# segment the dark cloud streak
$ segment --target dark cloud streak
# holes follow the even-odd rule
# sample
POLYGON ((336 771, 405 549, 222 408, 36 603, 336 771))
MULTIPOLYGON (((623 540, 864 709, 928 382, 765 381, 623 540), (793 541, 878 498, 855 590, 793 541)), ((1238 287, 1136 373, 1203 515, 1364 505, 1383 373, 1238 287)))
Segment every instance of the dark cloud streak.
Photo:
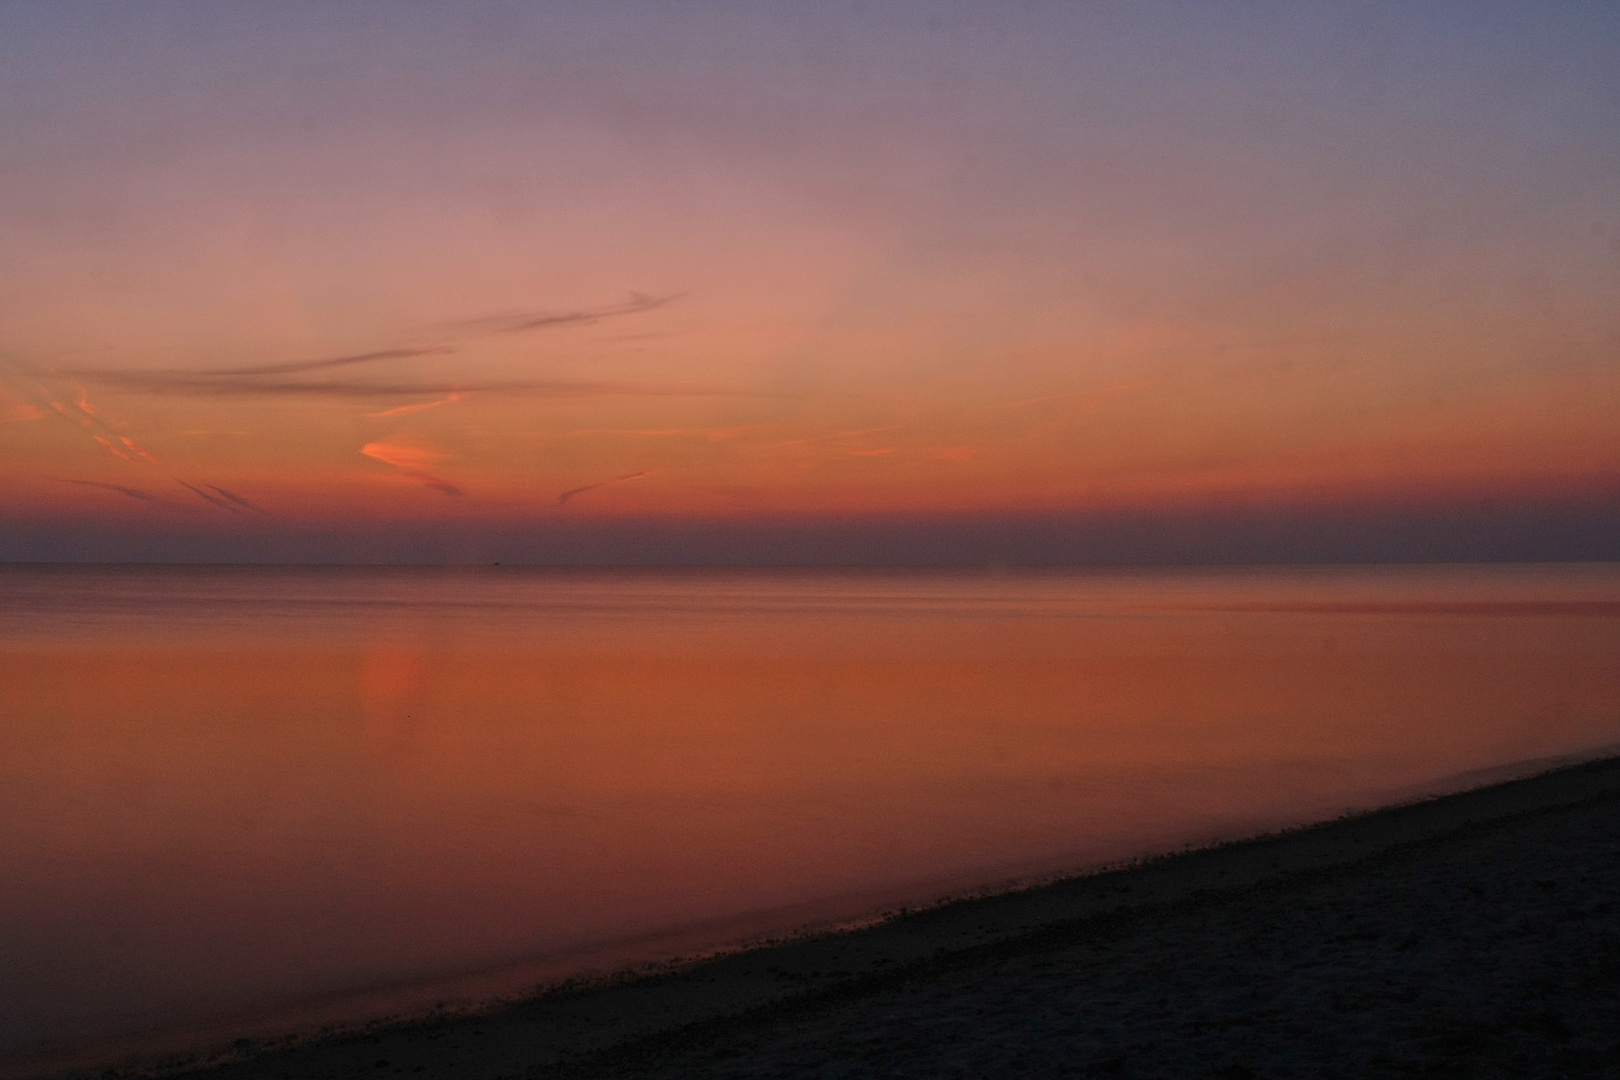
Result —
POLYGON ((102 482, 82 480, 67 479, 62 482, 83 486, 99 488, 115 492, 138 501, 165 504, 170 501, 144 491, 117 484, 102 482))
MULTIPOLYGON (((457 352, 448 343, 386 349, 300 361, 197 370, 174 368, 114 369, 84 369, 69 373, 73 378, 148 394, 185 396, 366 398, 480 393, 546 397, 714 395, 725 391, 684 387, 635 386, 615 383, 550 380, 528 380, 456 383, 440 381, 372 380, 317 381, 284 377, 369 364, 390 364, 457 352)), ((436 331, 451 338, 511 334, 583 324, 653 310, 678 299, 678 295, 656 297, 634 293, 628 302, 614 306, 554 314, 520 313, 438 324, 436 331)))
POLYGON ((610 479, 583 486, 563 492, 557 498, 558 507, 565 506, 569 500, 576 496, 596 489, 634 480, 650 475, 650 471, 643 471, 610 479))
POLYGON ((81 372, 78 377, 108 386, 156 395, 246 397, 338 398, 342 399, 460 394, 499 394, 540 397, 638 396, 731 396, 740 392, 712 387, 679 386, 555 380, 516 380, 483 382, 461 382, 257 381, 210 372, 188 373, 162 371, 81 372))
POLYGON ((435 475, 419 470, 405 470, 407 474, 429 488, 453 497, 464 496, 465 492, 448 481, 435 475))
MULTIPOLYGON (((351 355, 285 363, 232 368, 210 369, 205 374, 216 376, 251 377, 300 373, 367 363, 409 359, 430 355, 442 355, 452 353, 453 349, 441 346, 433 347, 391 349, 351 355)), ((192 373, 181 370, 170 370, 167 374, 184 376, 192 373)))
POLYGON ((239 509, 222 499, 210 494, 197 486, 182 480, 175 479, 177 483, 191 491, 201 499, 214 506, 232 513, 240 513, 239 509))
POLYGON ((240 496, 228 490, 213 484, 204 485, 219 495, 244 508, 265 516, 271 516, 269 512, 240 496))
POLYGON ((517 334, 543 329, 592 324, 605 319, 640 313, 663 307, 686 294, 674 294, 658 297, 633 292, 630 300, 623 304, 598 309, 559 313, 524 312, 439 323, 435 328, 447 332, 465 335, 517 334))

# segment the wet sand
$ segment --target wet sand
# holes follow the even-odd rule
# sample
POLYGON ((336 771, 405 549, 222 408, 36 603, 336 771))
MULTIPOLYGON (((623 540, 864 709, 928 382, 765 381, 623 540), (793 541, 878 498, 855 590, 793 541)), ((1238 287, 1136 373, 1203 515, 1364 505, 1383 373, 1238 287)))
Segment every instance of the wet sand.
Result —
POLYGON ((493 1013, 352 1031, 293 1046, 246 1045, 156 1070, 229 1080, 348 1077, 478 1080, 501 1077, 1162 1076, 1620 1076, 1620 759, 1608 759, 1442 798, 1022 891, 909 913, 868 929, 736 954, 659 976, 541 997, 493 1013))

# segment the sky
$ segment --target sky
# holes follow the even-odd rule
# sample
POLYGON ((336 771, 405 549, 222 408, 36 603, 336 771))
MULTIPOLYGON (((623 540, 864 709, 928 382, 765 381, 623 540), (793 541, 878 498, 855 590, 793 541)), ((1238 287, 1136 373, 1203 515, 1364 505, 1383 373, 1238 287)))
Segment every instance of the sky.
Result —
POLYGON ((1620 9, 1613 4, 477 3, 64 3, 0 6, 0 560, 868 562, 1620 558, 1620 9))

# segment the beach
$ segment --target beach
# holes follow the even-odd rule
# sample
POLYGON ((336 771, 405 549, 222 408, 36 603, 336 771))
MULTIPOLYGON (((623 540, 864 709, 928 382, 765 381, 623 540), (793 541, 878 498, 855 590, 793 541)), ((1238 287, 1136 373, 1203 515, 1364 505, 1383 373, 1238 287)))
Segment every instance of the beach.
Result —
POLYGON ((861 1076, 1608 1076, 1620 1073, 1620 1045, 1614 1023, 1620 972, 1620 760, 1612 758, 1250 841, 1175 854, 1111 871, 899 915, 870 928, 758 949, 619 983, 557 991, 489 1013, 352 1029, 288 1046, 241 1043, 207 1056, 131 1071, 237 1080, 332 1077, 861 1076))

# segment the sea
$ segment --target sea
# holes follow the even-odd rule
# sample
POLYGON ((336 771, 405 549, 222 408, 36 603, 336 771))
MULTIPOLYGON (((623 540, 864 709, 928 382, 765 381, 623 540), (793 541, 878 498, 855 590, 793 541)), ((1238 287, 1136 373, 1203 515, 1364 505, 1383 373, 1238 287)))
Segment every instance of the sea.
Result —
POLYGON ((1462 789, 1620 750, 1620 564, 888 572, 883 571, 0 566, 0 1072, 26 1074, 490 1003, 570 980, 600 978, 797 934, 861 925, 901 910, 1462 789))

